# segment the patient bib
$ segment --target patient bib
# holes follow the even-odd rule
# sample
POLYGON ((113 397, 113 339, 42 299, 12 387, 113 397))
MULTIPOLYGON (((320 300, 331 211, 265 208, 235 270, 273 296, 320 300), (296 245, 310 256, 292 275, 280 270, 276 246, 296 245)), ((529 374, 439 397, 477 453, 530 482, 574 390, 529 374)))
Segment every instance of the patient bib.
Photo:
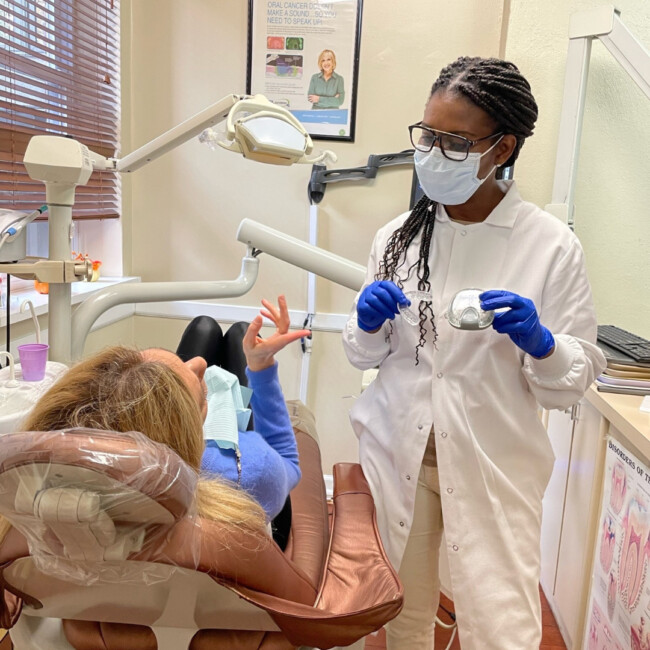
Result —
POLYGON ((235 375, 217 366, 209 366, 206 371, 204 377, 207 387, 207 414, 203 427, 204 439, 214 440, 220 448, 238 450, 239 430, 246 430, 250 418, 251 412, 248 407, 253 390, 247 387, 242 387, 235 375))

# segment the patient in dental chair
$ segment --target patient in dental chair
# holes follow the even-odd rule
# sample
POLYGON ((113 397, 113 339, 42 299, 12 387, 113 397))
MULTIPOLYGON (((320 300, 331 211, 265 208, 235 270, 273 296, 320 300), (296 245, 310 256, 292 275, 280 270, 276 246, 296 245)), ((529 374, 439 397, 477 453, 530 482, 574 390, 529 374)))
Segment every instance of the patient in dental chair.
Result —
MULTIPOLYGON (((197 471, 203 470, 197 494, 200 515, 225 523, 260 531, 280 512, 290 492, 300 480, 297 450, 292 426, 279 383, 274 355, 291 342, 310 334, 309 330, 289 331, 289 318, 286 300, 281 295, 277 307, 265 300, 261 301, 265 308, 250 324, 241 341, 246 364, 246 375, 253 392, 251 401, 256 431, 239 432, 239 450, 205 447, 202 426, 207 414, 206 387, 203 377, 208 362, 199 355, 183 361, 180 356, 163 349, 149 349, 142 351, 120 346, 108 348, 72 367, 39 401, 22 426, 25 431, 49 431, 73 427, 83 427, 124 432, 139 431, 155 441, 167 445, 197 471), (264 315, 276 325, 276 332, 264 339, 259 336, 264 315)), ((182 340, 180 348, 189 349, 182 340)))
MULTIPOLYGON (((208 444, 203 456, 202 470, 218 474, 244 486, 263 507, 270 518, 283 529, 289 529, 283 522, 290 514, 284 500, 300 478, 300 473, 294 435, 287 423, 287 412, 275 364, 258 372, 251 372, 252 345, 262 352, 265 345, 274 345, 273 340, 265 341, 254 335, 250 327, 243 323, 234 323, 224 335, 218 323, 210 317, 201 316, 194 319, 186 328, 176 353, 185 364, 197 371, 204 362, 209 366, 205 376, 211 392, 217 383, 224 393, 227 379, 238 380, 240 385, 253 388, 253 418, 248 428, 253 430, 238 432, 238 450, 230 449, 230 441, 222 439, 216 442, 212 439, 216 430, 230 422, 228 418, 219 418, 215 411, 222 395, 214 399, 210 395, 208 415, 204 425, 208 444), (221 375, 213 372, 217 365, 232 374, 225 380, 221 375), (237 462, 237 454, 241 455, 241 462, 237 462)), ((285 331, 289 326, 289 318, 285 300, 282 295, 278 300, 278 310, 269 301, 262 301, 265 308, 261 313, 285 331)), ((309 334, 308 329, 291 334, 292 340, 309 334)), ((247 429, 244 421, 240 428, 247 429)))

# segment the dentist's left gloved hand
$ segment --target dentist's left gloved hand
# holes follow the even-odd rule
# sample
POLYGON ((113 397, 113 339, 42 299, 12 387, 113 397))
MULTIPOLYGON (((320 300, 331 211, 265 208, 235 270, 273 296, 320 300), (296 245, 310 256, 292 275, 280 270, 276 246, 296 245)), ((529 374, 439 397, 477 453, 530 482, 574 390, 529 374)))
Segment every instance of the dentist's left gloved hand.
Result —
POLYGON ((541 324, 534 304, 531 300, 514 293, 502 290, 491 290, 480 293, 481 307, 484 311, 505 308, 509 308, 507 312, 496 313, 493 322, 494 329, 500 333, 507 333, 516 345, 535 358, 543 358, 553 351, 555 344, 553 336, 549 330, 541 324))
POLYGON ((365 287, 359 298, 357 306, 357 323, 360 329, 370 333, 376 332, 383 324, 388 319, 392 320, 399 311, 398 304, 410 305, 410 301, 405 296, 402 290, 393 281, 376 281, 365 287))

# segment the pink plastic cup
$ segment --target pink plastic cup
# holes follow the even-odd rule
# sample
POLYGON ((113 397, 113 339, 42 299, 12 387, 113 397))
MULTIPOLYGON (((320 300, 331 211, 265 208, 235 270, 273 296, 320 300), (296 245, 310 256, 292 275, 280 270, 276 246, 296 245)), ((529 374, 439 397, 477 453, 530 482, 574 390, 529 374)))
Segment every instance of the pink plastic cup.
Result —
POLYGON ((26 344, 18 346, 18 350, 22 373, 22 379, 25 381, 39 381, 43 379, 45 374, 49 345, 45 344, 38 343, 34 344, 26 344))

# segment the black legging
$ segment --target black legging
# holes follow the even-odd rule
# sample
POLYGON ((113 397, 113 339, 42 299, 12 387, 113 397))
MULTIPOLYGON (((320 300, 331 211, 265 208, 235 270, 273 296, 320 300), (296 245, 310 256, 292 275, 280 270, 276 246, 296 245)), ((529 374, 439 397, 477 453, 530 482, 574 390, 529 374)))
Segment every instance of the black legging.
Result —
POLYGON ((236 375, 241 386, 249 386, 245 372, 246 362, 242 343, 248 324, 243 322, 234 323, 224 335, 220 326, 211 316, 198 316, 192 320, 185 330, 177 349, 176 353, 184 362, 198 356, 204 358, 208 366, 217 365, 236 375))
MULTIPOLYGON (((220 326, 211 316, 198 316, 192 320, 185 330, 182 336, 176 352, 183 361, 199 356, 205 360, 208 366, 217 365, 237 376, 241 386, 248 386, 248 380, 245 373, 246 361, 243 349, 243 338, 248 327, 248 323, 242 322, 233 323, 224 335, 220 326)), ((288 497, 281 511, 272 521, 273 538, 280 547, 284 550, 287 544, 291 525, 291 507, 290 498, 288 497)), ((253 430, 254 424, 252 416, 249 422, 248 429, 253 430)))

